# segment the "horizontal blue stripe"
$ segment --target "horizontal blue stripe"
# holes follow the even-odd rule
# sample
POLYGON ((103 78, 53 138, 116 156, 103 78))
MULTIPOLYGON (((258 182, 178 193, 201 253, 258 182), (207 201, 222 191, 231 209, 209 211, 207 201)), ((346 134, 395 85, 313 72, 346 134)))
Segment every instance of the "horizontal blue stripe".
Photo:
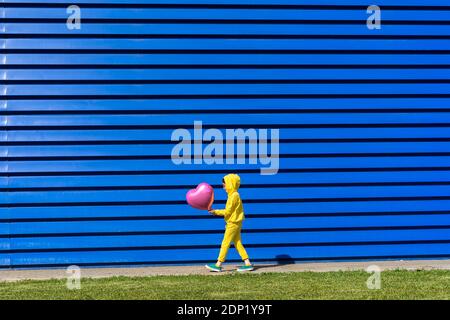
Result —
MULTIPOLYGON (((288 199, 317 200, 333 198, 345 199, 362 198, 411 197, 450 197, 450 190, 449 186, 395 186, 373 187, 350 187, 346 188, 336 187, 312 188, 272 188, 268 186, 264 190, 250 188, 241 190, 240 194, 243 199, 261 199, 265 200, 276 199, 288 199)), ((4 204, 12 202, 16 204, 27 203, 35 203, 94 202, 101 202, 118 201, 126 203, 128 201, 148 201, 148 199, 153 199, 157 201, 174 201, 184 202, 186 198, 186 193, 189 189, 182 190, 168 190, 98 191, 94 192, 90 191, 38 192, 18 192, 10 193, 7 200, 0 198, 0 203, 4 204)), ((216 190, 215 197, 215 201, 224 203, 226 199, 226 195, 224 191, 216 190)))
MULTIPOLYGON (((164 257, 165 261, 177 261, 196 260, 203 261, 208 260, 213 261, 216 257, 218 253, 218 249, 204 249, 200 250, 147 250, 108 252, 77 252, 61 254, 62 253, 37 253, 11 254, 11 263, 13 266, 26 264, 30 266, 37 264, 62 264, 66 265, 76 263, 80 264, 89 263, 111 263, 111 256, 114 255, 114 263, 146 262, 149 263, 161 261, 161 257, 164 257)), ((434 245, 427 244, 411 245, 391 245, 369 246, 355 246, 316 247, 312 250, 310 247, 260 248, 254 248, 249 252, 254 259, 280 259, 289 257, 296 258, 327 258, 352 257, 383 256, 387 258, 391 256, 424 255, 439 255, 443 254, 450 255, 450 246, 447 244, 434 245)), ((228 260, 240 260, 235 250, 230 250, 228 260)))
MULTIPOLYGON (((178 245, 191 246, 213 245, 219 247, 224 234, 219 233, 213 234, 198 234, 187 237, 186 235, 116 236, 89 237, 43 237, 33 238, 31 242, 29 238, 12 238, 11 250, 67 249, 105 247, 103 248, 118 247, 151 246, 176 246, 178 245)), ((289 243, 289 241, 296 241, 297 243, 310 244, 330 242, 354 242, 377 241, 398 241, 449 240, 449 229, 437 230, 402 230, 364 231, 314 232, 295 232, 243 233, 242 238, 246 244, 266 244, 289 243)), ((1 247, 3 251, 10 248, 1 247)))
POLYGON ((139 35, 148 34, 152 35, 159 34, 187 35, 202 34, 219 35, 217 34, 238 35, 317 35, 322 34, 331 35, 366 35, 369 37, 372 35, 450 35, 450 26, 434 26, 386 25, 378 30, 369 30, 363 22, 361 26, 349 25, 327 25, 325 21, 323 25, 310 25, 306 26, 290 25, 260 25, 238 24, 231 25, 209 24, 162 24, 142 25, 136 24, 120 25, 105 23, 100 25, 96 24, 83 23, 83 27, 80 29, 69 30, 65 24, 32 23, 22 24, 4 23, 4 33, 9 34, 64 34, 68 35, 81 34, 134 34, 139 35))
MULTIPOLYGON (((88 224, 84 222, 50 222, 46 223, 28 222, 11 224, 10 235, 23 234, 31 234, 35 235, 47 233, 56 233, 61 234, 68 233, 86 233, 93 232, 97 233, 108 232, 155 232, 168 231, 172 232, 212 230, 224 230, 224 221, 220 216, 216 219, 198 220, 188 219, 175 221, 171 220, 129 221, 125 224, 120 221, 101 221, 97 222, 93 221, 88 224)), ((266 219, 256 218, 248 219, 243 226, 244 230, 287 228, 341 228, 374 227, 427 226, 448 226, 450 223, 450 215, 433 215, 429 215, 359 217, 324 217, 320 218, 314 217, 266 219)), ((208 215, 208 212, 200 212, 201 215, 208 215)), ((1 234, 5 234, 4 230, 1 234)))
MULTIPOLYGON (((445 188, 450 184, 449 180, 444 182, 374 183, 324 185, 318 184, 306 185, 273 184, 269 186, 259 185, 251 185, 240 192, 250 206, 260 203, 348 202, 369 201, 399 201, 430 200, 444 201, 450 198, 445 188), (339 190, 340 192, 330 193, 325 190, 334 191, 339 190), (300 196, 294 192, 302 191, 300 196)), ((2 207, 7 208, 11 201, 15 201, 12 207, 81 206, 108 206, 117 205, 130 206, 143 205, 152 206, 164 204, 173 205, 185 205, 185 193, 196 185, 181 185, 179 186, 156 187, 138 186, 128 187, 124 186, 110 187, 67 187, 12 189, 6 196, 1 198, 2 207), (159 197, 155 201, 148 200, 150 196, 159 197), (27 199, 20 199, 26 195, 27 199), (121 194, 120 201, 114 200, 119 198, 121 194)), ((225 205, 226 199, 225 194, 220 193, 219 186, 216 185, 215 206, 225 205)))
POLYGON ((204 84, 186 84, 182 85, 172 84, 167 85, 159 84, 154 84, 150 85, 41 85, 9 85, 6 97, 10 96, 51 95, 55 97, 69 95, 69 96, 86 95, 102 96, 103 95, 124 95, 132 97, 134 95, 153 95, 157 96, 166 95, 254 95, 263 94, 284 95, 321 94, 325 95, 336 94, 408 94, 412 92, 416 94, 448 94, 450 91, 450 85, 446 84, 330 84, 326 85, 314 84, 241 84, 237 85, 219 84, 214 85, 204 84))
MULTIPOLYGON (((118 143, 132 143, 136 144, 143 143, 150 143, 161 140, 165 141, 170 139, 173 130, 167 129, 143 129, 141 130, 81 130, 77 131, 61 130, 55 131, 43 130, 17 131, 13 130, 8 132, 8 140, 10 144, 18 143, 33 144, 57 143, 73 145, 87 143, 97 144, 118 143)), ((280 139, 302 139, 309 141, 316 139, 329 139, 333 140, 344 139, 390 139, 393 141, 389 145, 397 139, 437 139, 450 137, 450 128, 440 128, 349 128, 331 129, 327 128, 307 129, 283 128, 280 139)), ((11 147, 10 150, 20 150, 20 148, 11 147)), ((226 133, 222 128, 221 132, 225 135, 226 133)), ((0 148, 0 152, 5 151, 4 148, 0 148)), ((192 128, 188 130, 193 135, 192 128)), ((375 144, 375 142, 371 142, 369 145, 375 144)))
MULTIPOLYGON (((390 79, 396 80, 417 79, 450 79, 448 70, 437 69, 427 70, 406 70, 400 69, 396 70, 368 69, 344 70, 328 70, 318 69, 313 72, 310 70, 288 69, 276 69, 272 70, 256 69, 236 70, 238 69, 199 69, 195 70, 187 69, 176 70, 170 69, 160 70, 142 70, 132 69, 126 70, 104 69, 94 70, 89 69, 73 70, 69 72, 61 72, 61 70, 40 69, 26 70, 22 69, 20 70, 9 70, 7 74, 7 80, 113 80, 117 81, 124 80, 293 80, 350 79, 366 80, 369 79, 379 79, 383 80, 390 79)), ((436 61, 427 55, 423 57, 423 64, 436 63, 436 61)), ((398 63, 410 63, 408 56, 400 55, 402 60, 398 63)), ((32 63, 42 63, 44 60, 34 60, 33 58, 32 63)), ((228 58, 218 63, 229 63, 228 58)), ((306 62, 300 57, 298 61, 302 64, 306 62)), ((379 63, 379 60, 375 58, 375 62, 379 63)), ((196 62, 203 63, 201 59, 196 62)), ((280 63, 286 63, 280 59, 280 63)), ((131 63, 136 63, 136 61, 131 61, 131 63)), ((70 63, 74 63, 71 59, 70 63)))
MULTIPOLYGON (((323 54, 316 54, 312 55, 302 54, 274 54, 266 55, 244 54, 148 54, 144 55, 132 54, 88 54, 84 55, 76 54, 8 54, 6 57, 7 64, 16 64, 20 65, 25 64, 67 64, 71 65, 82 64, 98 64, 111 65, 118 64, 137 65, 141 64, 160 65, 191 65, 206 65, 210 64, 225 65, 243 64, 254 65, 286 65, 297 64, 301 65, 318 64, 332 65, 335 64, 358 64, 374 66, 380 64, 392 64, 396 65, 409 64, 428 64, 433 65, 446 64, 450 64, 450 54, 444 55, 439 54, 415 55, 411 54, 407 55, 369 54, 349 54, 345 55, 323 54)), ((432 71, 428 76, 432 79, 432 71)))
MULTIPOLYGON (((435 211, 443 212, 450 211, 450 200, 444 200, 436 201, 434 200, 411 200, 407 201, 366 201, 344 202, 319 202, 287 203, 278 203, 275 205, 251 203, 245 203, 245 209, 247 214, 262 214, 266 215, 285 214, 315 214, 320 216, 321 212, 325 216, 333 214, 358 214, 363 215, 367 212, 378 213, 388 215, 392 212, 398 212, 407 214, 412 211, 427 213, 435 211)), ((191 216, 197 216, 206 214, 190 207, 185 204, 178 205, 136 205, 95 206, 95 210, 93 213, 93 207, 89 206, 64 207, 64 211, 59 207, 30 207, 0 208, 0 212, 3 216, 17 219, 50 218, 91 217, 126 217, 141 216, 160 217, 163 215, 169 217, 184 215, 191 216)), ((246 226, 251 227, 251 221, 246 226)))
MULTIPOLYGON (((446 123, 450 118, 450 112, 444 112, 442 113, 399 113, 373 114, 369 116, 360 113, 348 114, 329 113, 325 114, 310 114, 306 115, 298 114, 257 114, 241 117, 231 114, 216 115, 204 114, 190 115, 192 114, 181 115, 177 114, 167 115, 67 115, 50 116, 46 115, 14 116, 8 116, 8 126, 58 126, 73 125, 77 126, 136 125, 169 125, 175 128, 180 128, 193 129, 194 121, 202 121, 204 127, 218 125, 226 125, 230 128, 239 128, 239 125, 259 125, 312 124, 334 124, 338 123, 345 124, 396 123, 446 123)), ((190 86, 193 91, 196 86, 190 86)), ((261 86, 261 91, 264 87, 265 86, 261 86)), ((55 90, 58 89, 55 85, 55 90)))
MULTIPOLYGON (((125 9, 127 8, 105 10, 93 8, 83 8, 82 13, 82 19, 203 19, 207 20, 212 19, 222 19, 229 20, 236 19, 253 20, 258 19, 273 20, 366 20, 370 15, 363 10, 337 10, 297 9, 280 9, 275 11, 268 9, 251 10, 239 9, 190 9, 186 8, 182 9, 125 9)), ((4 8, 5 18, 55 18, 66 19, 68 15, 65 8, 4 8)), ((390 10, 383 11, 383 21, 398 20, 448 20, 448 15, 445 11, 425 10, 412 11, 390 10)))
POLYGON ((336 50, 339 49, 380 50, 384 49, 393 50, 450 50, 450 40, 410 40, 406 41, 390 40, 366 40, 362 39, 354 40, 316 40, 312 39, 300 40, 286 40, 254 39, 250 40, 236 39, 72 39, 68 41, 64 39, 8 39, 8 49, 39 49, 109 49, 113 48, 130 49, 176 49, 180 50, 195 49, 214 49, 239 50, 249 49, 268 50, 272 49, 279 50, 293 50, 316 49, 336 50))
MULTIPOLYGON (((66 171, 71 172, 120 171, 133 171, 137 173, 142 170, 156 171, 159 170, 166 170, 176 172, 188 170, 199 170, 207 172, 209 170, 235 170, 269 168, 269 165, 262 165, 259 161, 255 164, 235 164, 231 166, 226 164, 215 164, 210 166, 206 166, 198 164, 174 165, 171 160, 114 160, 110 161, 106 160, 87 160, 85 161, 32 161, 28 162, 10 161, 8 172, 12 173, 21 172, 35 173, 56 172, 66 171)), ((381 158, 328 158, 324 159, 320 158, 316 159, 281 159, 280 169, 287 169, 294 168, 305 169, 328 169, 332 168, 339 169, 364 168, 395 168, 402 167, 406 168, 417 167, 441 167, 448 166, 450 157, 440 156, 434 157, 403 157, 381 158)))
MULTIPOLYGON (((267 186, 281 184, 292 184, 299 183, 310 184, 313 188, 313 184, 328 183, 334 184, 363 183, 397 183, 432 182, 450 182, 450 171, 442 171, 420 172, 413 173, 407 172, 354 172, 350 175, 347 173, 331 172, 321 173, 279 173, 274 176, 265 176, 257 174, 240 174, 242 182, 242 189, 248 188, 248 185, 256 184, 262 186, 267 186)), ((195 185, 199 183, 199 176, 195 174, 159 175, 125 175, 120 177, 112 175, 108 176, 85 176, 39 177, 18 177, 0 178, 0 184, 4 186, 8 185, 11 188, 41 188, 88 187, 121 187, 125 188, 130 187, 143 187, 172 186, 177 187, 189 185, 195 185)), ((215 173, 211 174, 204 173, 200 179, 213 185, 220 185, 223 175, 215 173)))
MULTIPOLYGON (((29 101, 17 100, 8 101, 8 110, 14 111, 27 110, 113 110, 175 110, 179 111, 186 110, 253 110, 280 109, 280 103, 283 109, 292 109, 296 110, 311 109, 374 109, 372 110, 399 108, 403 109, 424 108, 448 108, 450 102, 450 98, 432 98, 424 99, 402 98, 391 99, 387 98, 377 98, 376 103, 371 99, 357 98, 353 99, 335 98, 331 104, 329 99, 322 99, 319 98, 315 99, 276 99, 175 99, 135 100, 131 99, 109 100, 105 101, 99 100, 82 100, 78 99, 70 100, 34 100, 31 105, 29 101)), ((6 118, 0 116, 0 117, 6 125, 6 118)))
MULTIPOLYGON (((243 1, 233 0, 153 0, 141 0, 139 4, 174 4, 172 5, 182 4, 227 5, 241 5, 243 1)), ((448 3, 444 0, 430 0, 425 4, 420 0, 379 0, 378 5, 394 5, 403 6, 413 5, 417 6, 430 5, 444 5, 448 3)), ((311 5, 311 1, 307 0, 250 0, 247 5, 311 5)), ((95 0, 87 2, 86 0, 72 0, 72 4, 88 3, 97 4, 129 4, 130 0, 95 0)), ((339 5, 354 5, 367 6, 366 2, 362 0, 339 0, 339 5)), ((67 3, 67 0, 27 0, 26 3, 35 3, 39 4, 48 3, 67 3)), ((313 4, 320 5, 328 5, 331 3, 326 0, 316 0, 313 4)), ((25 2, 22 0, 7 0, 11 3, 20 3, 25 2)))
MULTIPOLYGON (((170 141, 170 136, 166 138, 168 144, 142 145, 138 143, 133 145, 119 146, 102 146, 100 142, 99 145, 87 146, 14 146, 0 147, 0 155, 2 150, 8 150, 8 157, 24 157, 24 161, 28 157, 43 157, 56 156, 69 157, 98 156, 165 156, 169 157, 176 143, 170 141)), ((311 155, 340 154, 365 153, 376 155, 378 153, 400 153, 405 152, 409 153, 438 152, 450 152, 450 142, 414 142, 408 143, 404 142, 396 143, 364 143, 353 142, 349 143, 282 143, 279 147, 281 156, 286 154, 297 155, 311 155)), ((249 155, 248 147, 249 143, 241 143, 235 142, 235 148, 241 147, 245 147, 245 152, 236 152, 236 154, 244 157, 249 155)), ((216 155, 222 154, 225 158, 226 154, 225 145, 222 148, 216 149, 216 155)), ((202 153, 194 152, 194 148, 192 147, 192 154, 199 155, 202 153)), ((204 148, 209 142, 203 142, 204 148)), ((258 153, 257 148, 255 148, 256 154, 258 153)))

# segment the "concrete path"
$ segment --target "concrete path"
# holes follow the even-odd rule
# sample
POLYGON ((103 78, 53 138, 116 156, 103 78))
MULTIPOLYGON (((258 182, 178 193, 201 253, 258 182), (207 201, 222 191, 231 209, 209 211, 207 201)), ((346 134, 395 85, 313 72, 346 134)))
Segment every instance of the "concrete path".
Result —
MULTIPOLYGON (((441 269, 450 270, 450 260, 410 260, 408 261, 380 261, 358 262, 320 263, 301 263, 285 265, 257 265, 254 273, 275 272, 302 272, 306 271, 319 272, 360 270, 366 270, 367 266, 375 265, 379 267, 382 271, 387 270, 403 269, 410 270, 434 270, 441 269)), ((207 270, 200 264, 195 266, 172 266, 150 267, 118 268, 81 268, 81 274, 82 278, 99 278, 117 276, 133 276, 178 275, 214 275, 229 274, 235 271, 236 266, 232 265, 225 265, 223 273, 212 273, 207 270)), ((63 279, 67 277, 66 269, 47 269, 45 270, 8 270, 0 271, 0 281, 16 281, 30 279, 36 280, 55 279, 63 279)))

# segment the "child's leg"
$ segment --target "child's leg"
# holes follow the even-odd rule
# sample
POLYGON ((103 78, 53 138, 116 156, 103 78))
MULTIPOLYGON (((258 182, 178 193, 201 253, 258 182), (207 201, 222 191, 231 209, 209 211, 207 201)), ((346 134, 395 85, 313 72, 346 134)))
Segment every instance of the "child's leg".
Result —
POLYGON ((218 259, 217 264, 219 266, 225 261, 231 242, 233 242, 236 236, 236 232, 238 231, 238 226, 237 226, 233 224, 227 224, 223 240, 221 246, 221 248, 218 259))
POLYGON ((239 227, 239 231, 237 235, 236 236, 234 243, 235 247, 240 255, 242 260, 244 261, 246 265, 250 265, 250 263, 248 255, 242 243, 241 236, 241 230, 239 227))

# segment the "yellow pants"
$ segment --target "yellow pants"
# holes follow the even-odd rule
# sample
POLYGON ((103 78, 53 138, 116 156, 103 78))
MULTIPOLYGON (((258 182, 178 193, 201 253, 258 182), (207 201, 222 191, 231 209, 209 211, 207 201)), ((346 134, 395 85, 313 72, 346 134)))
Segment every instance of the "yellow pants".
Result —
POLYGON ((229 247, 233 241, 234 245, 242 259, 243 260, 249 259, 246 251, 241 240, 241 233, 242 223, 227 223, 223 240, 221 245, 221 249, 219 255, 218 261, 223 262, 225 261, 229 247))

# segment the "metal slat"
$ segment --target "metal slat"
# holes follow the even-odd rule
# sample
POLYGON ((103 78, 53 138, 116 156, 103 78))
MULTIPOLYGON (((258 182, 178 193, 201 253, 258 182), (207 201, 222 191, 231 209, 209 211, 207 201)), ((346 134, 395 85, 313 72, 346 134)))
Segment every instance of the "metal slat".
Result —
MULTIPOLYGON (((186 173, 193 170, 197 170, 200 172, 205 172, 217 170, 227 170, 239 172, 242 170, 250 170, 257 171, 263 168, 269 168, 269 165, 263 165, 258 162, 255 164, 236 164, 232 165, 222 164, 216 164, 213 166, 197 165, 185 166, 173 164, 171 160, 119 160, 109 161, 105 160, 67 161, 33 161, 27 162, 13 161, 9 161, 9 171, 10 175, 14 175, 18 174, 22 175, 37 174, 44 175, 59 174, 70 175, 71 172, 79 174, 88 173, 96 174, 96 172, 114 174, 114 172, 133 172, 138 173, 142 171, 158 173, 174 172, 182 172, 186 173)), ((402 157, 380 158, 376 157, 370 158, 365 157, 343 158, 338 158, 334 157, 326 158, 311 159, 306 158, 302 159, 280 159, 281 163, 281 173, 283 170, 316 171, 345 171, 350 172, 356 169, 362 171, 373 169, 406 168, 436 168, 448 166, 450 157, 446 156, 422 157, 402 157)))
MULTIPOLYGON (((15 81, 25 84, 30 80, 36 84, 49 82, 51 84, 65 82, 72 84, 85 81, 90 84, 94 81, 114 82, 119 83, 129 81, 141 82, 146 81, 162 82, 167 81, 233 81, 271 81, 275 83, 280 80, 303 81, 313 82, 318 80, 323 81, 343 81, 347 80, 363 82, 372 80, 393 82, 410 81, 425 82, 430 79, 450 81, 449 71, 445 69, 398 69, 389 71, 377 69, 356 69, 348 70, 342 69, 332 70, 316 69, 313 73, 309 70, 293 69, 275 69, 271 70, 259 69, 182 69, 178 70, 170 69, 150 69, 139 70, 133 66, 128 69, 79 69, 67 71, 47 69, 16 69, 8 70, 8 83, 15 81)), ((400 55, 403 59, 402 63, 408 62, 408 56, 400 55)), ((431 63, 424 55, 424 62, 431 63)))
MULTIPOLYGON (((102 251, 55 253, 37 253, 11 254, 12 265, 25 266, 65 266, 75 264, 82 266, 89 265, 120 265, 174 263, 203 263, 210 260, 218 254, 218 249, 181 250, 140 250, 118 251, 102 251), (111 256, 115 257, 112 263, 111 256)), ((251 253, 254 261, 315 260, 364 259, 384 259, 404 257, 419 258, 446 257, 450 256, 450 245, 446 244, 414 244, 408 245, 350 246, 318 247, 296 247, 252 248, 251 253)), ((241 261, 235 250, 231 250, 227 261, 241 261)))
MULTIPOLYGON (((260 20, 264 20, 264 22, 290 20, 300 20, 299 24, 305 21, 311 20, 332 21, 347 20, 360 21, 364 23, 369 16, 364 10, 348 9, 331 10, 308 9, 279 9, 275 11, 272 9, 260 9, 256 10, 248 9, 217 9, 212 8, 200 9, 189 9, 165 8, 159 9, 149 8, 143 9, 111 8, 107 10, 99 8, 84 8, 82 5, 82 19, 115 19, 119 21, 126 19, 158 19, 184 19, 191 20, 196 19, 211 20, 215 19, 224 20, 247 20, 251 21, 260 20)), ((440 20, 444 21, 448 20, 448 14, 444 11, 428 10, 424 9, 415 11, 389 10, 383 11, 383 21, 424 21, 428 20, 433 21, 440 20)), ((27 8, 4 8, 5 18, 36 19, 66 19, 69 15, 64 8, 27 8)))
MULTIPOLYGON (((33 237, 31 242, 29 238, 14 238, 12 250, 32 250, 36 251, 43 250, 67 250, 79 248, 94 248, 133 247, 137 244, 144 247, 149 246, 159 246, 163 244, 167 246, 174 246, 181 245, 190 246, 215 245, 218 249, 223 236, 220 232, 215 234, 198 234, 187 237, 184 235, 144 235, 114 236, 101 236, 94 237, 90 236, 74 237, 33 237)), ((449 229, 431 229, 429 230, 400 230, 350 231, 306 232, 272 232, 250 233, 244 232, 242 236, 247 245, 262 244, 266 244, 289 243, 286 237, 291 237, 295 239, 300 243, 309 244, 314 244, 338 242, 374 242, 382 240, 385 241, 403 241, 406 239, 410 241, 438 240, 449 240, 449 229)))
MULTIPOLYGON (((95 0, 87 2, 86 0, 73 0, 70 4, 91 4, 95 6, 96 4, 112 5, 117 4, 126 7, 135 5, 149 5, 153 4, 164 5, 173 5, 173 6, 186 4, 203 5, 246 5, 251 7, 259 5, 284 6, 293 5, 329 5, 329 1, 325 0, 318 0, 311 4, 311 1, 307 0, 253 0, 242 3, 242 1, 236 0, 154 0, 141 0, 139 3, 128 0, 95 0)), ((405 10, 409 6, 442 6, 448 3, 444 0, 430 0, 425 4, 420 0, 381 0, 377 3, 381 5, 386 5, 405 6, 405 10)), ((67 0, 8 0, 7 3, 21 3, 25 2, 42 6, 46 4, 67 4, 67 0)), ((367 3, 363 0, 341 0, 335 6, 353 5, 366 6, 367 3)))
MULTIPOLYGON (((388 113, 377 113, 369 115, 362 113, 342 113, 331 113, 293 114, 250 114, 244 117, 233 114, 205 114, 201 115, 183 114, 166 114, 141 115, 137 114, 111 115, 58 115, 54 116, 44 115, 8 116, 8 126, 13 128, 23 126, 31 126, 35 129, 45 126, 79 126, 87 129, 91 126, 103 127, 110 126, 158 126, 167 126, 171 129, 184 128, 191 130, 194 126, 194 121, 202 121, 204 129, 222 126, 232 129, 240 128, 250 125, 257 128, 272 128, 276 126, 283 127, 306 125, 351 124, 404 124, 408 123, 433 124, 446 123, 450 117, 450 112, 432 113, 396 112, 388 113)), ((445 89, 445 85, 434 90, 445 89)), ((196 88, 193 84, 190 88, 196 88)), ((433 90, 432 86, 428 89, 433 90)), ((261 86, 261 90, 265 87, 261 86)))
POLYGON ((97 35, 96 37, 101 38, 111 34, 126 38, 130 35, 138 36, 136 38, 145 38, 145 35, 225 35, 224 38, 233 38, 233 35, 270 35, 274 36, 285 35, 312 35, 325 35, 329 36, 338 35, 360 35, 369 38, 374 35, 402 35, 406 37, 415 35, 432 36, 448 36, 450 40, 450 26, 442 25, 438 26, 390 25, 384 26, 379 30, 374 31, 368 29, 363 22, 360 26, 350 25, 336 25, 330 24, 301 26, 295 25, 269 25, 237 24, 230 25, 212 24, 161 24, 143 25, 135 24, 121 25, 105 23, 100 25, 96 24, 83 23, 83 27, 80 29, 69 30, 65 24, 31 23, 22 24, 4 23, 4 28, 5 38, 9 35, 22 34, 32 35, 46 38, 46 35, 64 35, 69 38, 78 35, 97 35))
MULTIPOLYGON (((450 171, 418 171, 413 174, 409 172, 354 172, 350 175, 342 172, 310 173, 280 173, 275 176, 264 176, 257 173, 250 174, 246 173, 240 175, 243 182, 242 189, 258 186, 262 189, 268 186, 275 187, 284 185, 301 185, 312 188, 323 186, 350 186, 355 184, 390 185, 397 183, 397 185, 406 184, 411 185, 430 182, 450 182, 450 171)), ((132 188, 171 188, 190 188, 198 184, 199 178, 197 174, 181 174, 163 175, 141 174, 132 175, 123 175, 119 177, 114 175, 98 176, 68 176, 55 177, 49 176, 9 177, 8 185, 12 193, 24 188, 29 191, 38 190, 42 188, 54 188, 54 190, 72 188, 79 190, 86 188, 102 190, 110 188, 122 189, 126 190, 132 188)), ((211 184, 220 188, 220 184, 223 174, 216 173, 202 175, 202 179, 211 184)))
MULTIPOLYGON (((20 150, 20 148, 13 148, 12 146, 19 146, 28 145, 33 146, 60 145, 119 145, 136 144, 151 145, 161 143, 171 143, 167 139, 171 137, 172 130, 168 129, 146 129, 142 130, 76 130, 72 131, 66 130, 48 130, 12 131, 8 131, 8 144, 4 143, 12 148, 9 150, 20 150)), ((371 144, 381 142, 397 143, 398 142, 432 142, 436 141, 445 142, 450 136, 450 128, 442 127, 434 128, 372 128, 328 129, 324 128, 316 129, 306 129, 284 128, 281 132, 282 143, 287 142, 292 143, 296 141, 305 145, 305 143, 343 143, 347 142, 360 143, 366 142, 371 144)), ((188 129, 192 136, 194 129, 188 129)))
POLYGON ((254 54, 150 54, 140 55, 118 54, 86 54, 82 55, 78 54, 8 54, 6 57, 7 65, 13 65, 17 66, 24 65, 79 65, 92 65, 92 69, 99 65, 110 66, 114 69, 114 65, 130 65, 138 68, 142 65, 161 65, 168 66, 187 65, 194 69, 198 65, 211 65, 214 70, 213 65, 225 66, 242 65, 247 65, 250 70, 252 66, 275 65, 325 65, 365 65, 367 69, 375 68, 379 65, 394 65, 400 68, 404 65, 450 65, 450 54, 445 55, 437 54, 424 55, 416 54, 407 55, 369 54, 348 54, 344 55, 324 54, 272 54, 268 55, 254 54))
MULTIPOLYGON (((50 234, 67 235, 83 233, 87 234, 92 233, 99 234, 106 233, 155 232, 167 233, 200 232, 207 230, 212 230, 223 231, 224 225, 221 218, 204 220, 193 219, 173 220, 129 221, 125 224, 121 221, 92 221, 88 224, 84 222, 50 222, 46 223, 34 222, 30 222, 16 223, 11 226, 11 236, 22 235, 33 235, 50 234)), ((284 218, 272 219, 269 227, 267 219, 256 218, 248 219, 245 225, 245 230, 290 228, 297 229, 355 228, 362 227, 393 227, 441 226, 448 226, 450 215, 429 215, 358 217, 326 217, 284 218)), ((295 238, 290 241, 296 242, 295 238)))
POLYGON ((337 40, 329 39, 304 39, 300 40, 290 39, 212 39, 101 39, 69 39, 57 39, 45 38, 45 40, 39 39, 33 39, 29 37, 24 39, 8 39, 8 49, 26 49, 30 50, 39 49, 49 50, 58 49, 74 50, 78 49, 93 50, 97 49, 130 50, 137 50, 141 49, 152 50, 370 50, 374 51, 381 50, 450 50, 450 40, 420 39, 408 39, 408 41, 367 39, 341 39, 337 40))
MULTIPOLYGON (((270 218, 266 218, 267 228, 270 229, 271 220, 279 215, 292 214, 296 216, 369 216, 409 214, 447 214, 450 200, 415 200, 401 201, 385 200, 383 201, 354 201, 348 202, 338 201, 316 202, 281 203, 268 204, 264 203, 245 203, 245 210, 249 216, 254 215, 263 215, 270 218)), ((75 206, 65 206, 63 211, 61 206, 31 207, 0 208, 0 212, 4 217, 6 213, 11 212, 11 218, 16 219, 42 219, 40 220, 63 218, 122 217, 158 217, 162 218, 181 217, 192 219, 192 217, 206 214, 183 204, 177 205, 149 205, 141 204, 129 205, 121 205, 75 206)), ((246 228, 252 225, 246 223, 246 228)), ((219 219, 220 224, 224 223, 219 219)))
MULTIPOLYGON (((330 201, 329 198, 356 201, 360 198, 364 199, 369 198, 379 199, 404 197, 412 200, 416 197, 445 197, 450 198, 450 192, 448 184, 447 186, 393 186, 371 187, 348 187, 298 188, 294 187, 284 188, 272 188, 268 185, 263 192, 260 188, 254 189, 250 188, 244 189, 240 192, 242 198, 248 201, 268 200, 272 199, 277 200, 291 199, 295 194, 298 201, 330 201)), ((57 204, 74 203, 97 203, 120 201, 124 203, 137 201, 144 202, 154 198, 157 202, 170 201, 178 203, 185 202, 186 190, 180 190, 151 190, 91 191, 62 191, 64 192, 53 191, 15 192, 10 194, 10 201, 14 202, 16 205, 29 204, 53 203, 57 204)), ((223 204, 226 200, 225 192, 216 192, 215 201, 223 204)), ((0 200, 0 204, 5 205, 5 201, 0 200)))

